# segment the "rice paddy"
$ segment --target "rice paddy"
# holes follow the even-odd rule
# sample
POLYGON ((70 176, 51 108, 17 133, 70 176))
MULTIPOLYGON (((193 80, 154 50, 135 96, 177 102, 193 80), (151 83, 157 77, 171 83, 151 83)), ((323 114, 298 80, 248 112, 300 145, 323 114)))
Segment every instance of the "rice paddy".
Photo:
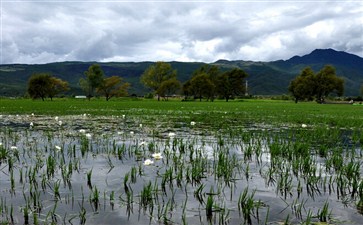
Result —
POLYGON ((363 111, 351 105, 320 105, 313 103, 296 104, 288 102, 253 100, 227 102, 157 102, 149 100, 115 100, 110 102, 96 101, 59 100, 52 102, 0 99, 0 224, 227 224, 360 224, 363 217, 363 184, 362 175, 363 111))

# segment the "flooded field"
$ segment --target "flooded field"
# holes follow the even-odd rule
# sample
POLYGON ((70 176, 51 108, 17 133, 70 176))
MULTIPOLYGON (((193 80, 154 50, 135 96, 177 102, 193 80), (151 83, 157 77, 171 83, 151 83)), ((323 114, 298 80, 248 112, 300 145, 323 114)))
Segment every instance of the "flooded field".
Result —
POLYGON ((55 116, 31 114, 0 116, 0 224, 232 224, 361 224, 363 208, 362 154, 363 134, 359 128, 342 128, 333 124, 277 123, 262 121, 245 122, 233 121, 234 116, 228 116, 229 112, 219 111, 217 117, 200 116, 198 110, 191 113, 148 111, 136 113, 129 109, 124 115, 112 116, 93 115, 91 111, 84 114, 55 116))

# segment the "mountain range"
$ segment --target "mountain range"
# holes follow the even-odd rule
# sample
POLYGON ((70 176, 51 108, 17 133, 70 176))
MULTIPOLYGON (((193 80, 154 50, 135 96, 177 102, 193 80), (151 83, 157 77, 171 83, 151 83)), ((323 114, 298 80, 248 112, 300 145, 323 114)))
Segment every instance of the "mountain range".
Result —
MULTIPOLYGON (((249 94, 256 95, 277 95, 288 94, 287 88, 291 80, 298 76, 304 67, 310 66, 316 73, 327 64, 332 65, 336 68, 336 74, 344 78, 345 82, 345 96, 355 96, 360 95, 360 88, 363 83, 363 58, 346 52, 329 49, 316 49, 309 54, 302 56, 295 56, 287 60, 281 60, 266 62, 261 62, 237 60, 232 61, 226 60, 219 60, 213 63, 193 62, 169 62, 178 73, 178 79, 183 82, 189 79, 194 71, 204 65, 216 65, 220 67, 222 71, 237 67, 243 69, 248 75, 248 88, 249 94)), ((71 90, 66 94, 73 95, 83 94, 78 84, 80 78, 84 77, 84 73, 90 65, 97 63, 101 66, 106 76, 111 76, 115 75, 120 76, 126 81, 131 83, 130 94, 143 95, 149 91, 140 83, 139 78, 146 68, 155 62, 108 62, 104 63, 94 62, 54 62, 56 63, 38 64, 12 64, 0 65, 0 96, 22 96, 26 93, 27 83, 30 76, 35 73, 50 73, 54 76, 69 82, 71 90)))

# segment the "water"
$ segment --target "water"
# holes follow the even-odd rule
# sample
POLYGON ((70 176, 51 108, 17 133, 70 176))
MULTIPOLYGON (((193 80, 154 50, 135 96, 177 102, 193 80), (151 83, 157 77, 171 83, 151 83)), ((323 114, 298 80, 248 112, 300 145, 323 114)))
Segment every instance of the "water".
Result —
MULTIPOLYGON (((315 153, 319 143, 310 144, 310 139, 300 130, 285 124, 279 128, 264 124, 237 125, 235 131, 218 129, 198 123, 193 126, 186 122, 171 123, 165 118, 147 116, 148 120, 132 117, 94 117, 87 115, 65 116, 57 119, 47 116, 4 116, 0 117, 0 137, 1 147, 6 153, 0 161, 0 222, 25 223, 24 209, 29 210, 29 223, 34 223, 34 214, 40 223, 79 224, 85 221, 86 224, 150 224, 169 223, 174 224, 239 224, 244 223, 259 224, 279 224, 288 219, 293 224, 299 224, 310 219, 316 222, 323 219, 318 216, 325 203, 329 204, 327 219, 329 223, 350 224, 360 224, 362 216, 356 206, 359 196, 353 193, 353 180, 343 179, 348 183, 343 187, 338 184, 338 175, 345 177, 347 172, 326 168, 326 161, 332 157, 334 148, 330 147, 328 157, 322 157, 315 153), (291 147, 302 138, 306 138, 310 154, 304 155, 304 146, 296 144, 294 152, 302 156, 290 156, 282 151, 272 154, 271 143, 279 143, 278 148, 291 147), (244 210, 246 202, 240 202, 240 198, 245 189, 252 200, 250 211, 244 210), (151 187, 149 201, 142 203, 142 194, 150 183, 151 187), (213 199, 212 216, 207 217, 207 200, 210 195, 213 199), (159 160, 151 158, 154 152, 160 152, 163 158, 159 160), (144 165, 145 159, 151 159, 154 163, 148 166, 144 165), (17 146, 16 150, 10 146, 17 146)), ((350 132, 346 132, 341 143, 343 166, 350 161, 359 162, 361 158, 359 145, 352 144, 346 145, 350 132)), ((362 170, 360 166, 355 176, 360 184, 362 170)))

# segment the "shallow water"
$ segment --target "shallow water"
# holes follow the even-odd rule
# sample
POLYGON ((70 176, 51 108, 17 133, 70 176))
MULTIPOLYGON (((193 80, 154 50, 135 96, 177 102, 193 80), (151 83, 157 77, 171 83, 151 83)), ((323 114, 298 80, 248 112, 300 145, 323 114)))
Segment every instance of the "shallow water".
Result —
MULTIPOLYGON (((360 224, 362 216, 355 207, 360 197, 356 194, 352 194, 353 186, 350 180, 344 187, 337 185, 339 169, 328 169, 325 164, 334 155, 330 152, 341 150, 342 165, 361 160, 361 148, 359 144, 348 143, 350 132, 345 132, 337 149, 328 145, 329 153, 324 158, 316 153, 316 149, 325 143, 309 139, 307 132, 314 132, 313 128, 305 130, 285 124, 279 127, 263 124, 240 124, 226 130, 220 128, 216 129, 197 121, 195 126, 190 125, 189 120, 174 123, 160 116, 134 117, 94 117, 90 115, 65 116, 56 119, 48 116, 34 116, 30 115, 10 116, 3 115, 0 119, 0 151, 7 152, 0 160, 0 221, 25 224, 24 208, 29 210, 29 223, 34 224, 34 214, 39 223, 80 224, 85 219, 85 224, 157 224, 161 223, 192 224, 278 224, 288 219, 293 224, 299 224, 309 220, 317 222, 324 219, 318 216, 326 202, 329 214, 326 219, 332 224, 360 224), (248 207, 239 200, 245 189, 252 200, 249 211, 243 209, 248 207), (148 202, 142 203, 141 194, 149 184, 151 188, 148 202), (210 196, 213 201, 211 215, 207 217, 207 201, 210 196), (151 158, 154 152, 160 152, 163 158, 159 160, 151 158), (154 164, 147 166, 142 163, 147 159, 152 159, 154 164), (290 155, 285 152, 295 148, 295 153, 303 156, 290 155), (304 143, 308 145, 309 155, 304 155, 304 143), (277 149, 271 149, 272 144, 278 142, 277 149), (293 164, 298 159, 301 164, 293 164), (58 184, 59 194, 55 194, 58 184)), ((362 169, 359 165, 356 176, 360 185, 362 169)))

